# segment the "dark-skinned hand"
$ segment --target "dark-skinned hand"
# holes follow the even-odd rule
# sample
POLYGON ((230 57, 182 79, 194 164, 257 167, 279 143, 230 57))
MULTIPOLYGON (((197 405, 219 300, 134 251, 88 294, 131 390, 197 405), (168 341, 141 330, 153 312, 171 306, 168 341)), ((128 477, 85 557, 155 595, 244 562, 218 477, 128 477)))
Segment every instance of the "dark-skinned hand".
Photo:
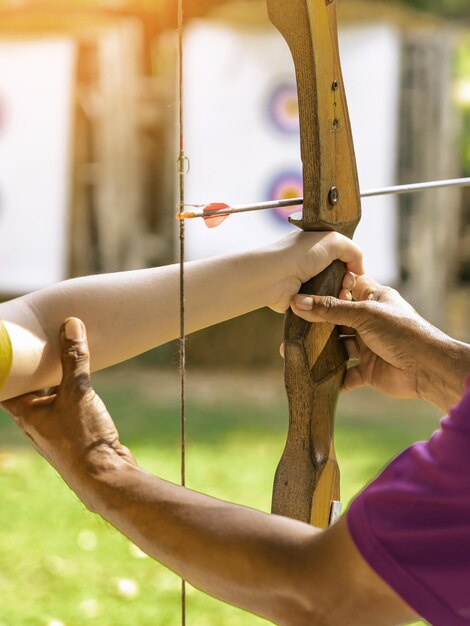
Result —
POLYGON ((107 470, 107 464, 111 469, 121 459, 131 463, 135 462, 129 450, 121 445, 116 427, 103 402, 93 390, 90 380, 90 358, 84 325, 80 320, 72 318, 65 321, 60 333, 61 358, 63 371, 62 381, 59 387, 45 392, 31 393, 3 403, 3 408, 9 412, 19 427, 31 440, 37 451, 55 468, 74 491, 86 502, 86 480, 88 471, 98 472, 107 470))
POLYGON ((327 297, 298 295, 293 300, 292 309, 299 317, 312 322, 327 322, 340 326, 353 367, 347 370, 344 381, 344 390, 348 391, 361 386, 369 386, 396 398, 423 398, 447 410, 458 400, 463 390, 467 366, 462 361, 461 351, 466 347, 453 340, 424 319, 415 310, 396 290, 386 287, 367 277, 360 276, 352 288, 352 301, 327 297))

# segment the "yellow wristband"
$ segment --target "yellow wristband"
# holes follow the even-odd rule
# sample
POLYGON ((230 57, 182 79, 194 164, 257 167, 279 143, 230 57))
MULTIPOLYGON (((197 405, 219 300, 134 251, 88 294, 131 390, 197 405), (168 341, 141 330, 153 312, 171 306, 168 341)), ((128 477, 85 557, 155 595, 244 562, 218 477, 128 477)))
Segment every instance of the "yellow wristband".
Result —
POLYGON ((11 340, 8 332, 3 323, 0 320, 0 389, 6 382, 12 369, 13 352, 11 340))

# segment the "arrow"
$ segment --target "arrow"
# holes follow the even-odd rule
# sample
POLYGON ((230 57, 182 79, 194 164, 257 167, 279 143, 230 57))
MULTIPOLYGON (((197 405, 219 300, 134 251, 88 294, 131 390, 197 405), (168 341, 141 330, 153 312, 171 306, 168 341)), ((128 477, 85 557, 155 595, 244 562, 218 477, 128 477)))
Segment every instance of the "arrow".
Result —
MULTIPOLYGON (((234 214, 284 208, 299 206, 303 204, 303 198, 290 198, 290 199, 262 202, 258 203, 234 206, 232 207, 223 203, 212 203, 205 205, 186 205, 194 208, 194 211, 187 211, 178 213, 176 217, 180 220, 199 218, 205 219, 207 227, 213 228, 219 225, 229 216, 234 214)), ((390 195, 400 195, 420 192, 432 189, 447 188, 457 187, 456 188, 470 187, 470 177, 447 180, 433 181, 365 190, 361 192, 361 198, 366 198, 390 195)))

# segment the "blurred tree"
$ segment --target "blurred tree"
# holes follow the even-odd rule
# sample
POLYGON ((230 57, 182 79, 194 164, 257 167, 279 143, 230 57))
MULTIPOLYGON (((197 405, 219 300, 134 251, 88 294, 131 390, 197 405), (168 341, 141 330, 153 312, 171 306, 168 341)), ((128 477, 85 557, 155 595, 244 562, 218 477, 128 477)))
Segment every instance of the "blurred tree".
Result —
POLYGON ((467 34, 463 39, 460 46, 458 47, 456 65, 457 93, 457 104, 461 110, 463 126, 462 139, 462 158, 465 175, 470 176, 470 34, 467 34))
POLYGON ((468 0, 401 0, 401 3, 423 11, 434 13, 446 17, 453 18, 466 17, 470 20, 470 12, 468 0))

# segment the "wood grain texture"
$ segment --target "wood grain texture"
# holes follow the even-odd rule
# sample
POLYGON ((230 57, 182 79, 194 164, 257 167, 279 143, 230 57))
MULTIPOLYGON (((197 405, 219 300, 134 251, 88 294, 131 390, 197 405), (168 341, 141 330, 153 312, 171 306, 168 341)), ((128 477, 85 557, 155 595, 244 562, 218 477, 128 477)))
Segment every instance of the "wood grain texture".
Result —
MULTIPOLYGON (((298 88, 304 187, 304 204, 302 217, 291 220, 303 230, 316 231, 334 230, 352 237, 361 215, 360 197, 353 142, 339 57, 335 0, 267 0, 270 19, 286 39, 293 56, 298 88), (336 191, 336 202, 332 202, 332 190, 336 191)), ((272 512, 324 527, 328 526, 332 501, 339 499, 339 470, 334 451, 334 417, 339 391, 347 364, 347 354, 340 340, 338 330, 326 324, 310 324, 288 312, 285 325, 285 377, 289 406, 289 428, 286 446, 275 477, 272 512)), ((338 296, 346 268, 340 261, 303 286, 301 293, 338 296)))

